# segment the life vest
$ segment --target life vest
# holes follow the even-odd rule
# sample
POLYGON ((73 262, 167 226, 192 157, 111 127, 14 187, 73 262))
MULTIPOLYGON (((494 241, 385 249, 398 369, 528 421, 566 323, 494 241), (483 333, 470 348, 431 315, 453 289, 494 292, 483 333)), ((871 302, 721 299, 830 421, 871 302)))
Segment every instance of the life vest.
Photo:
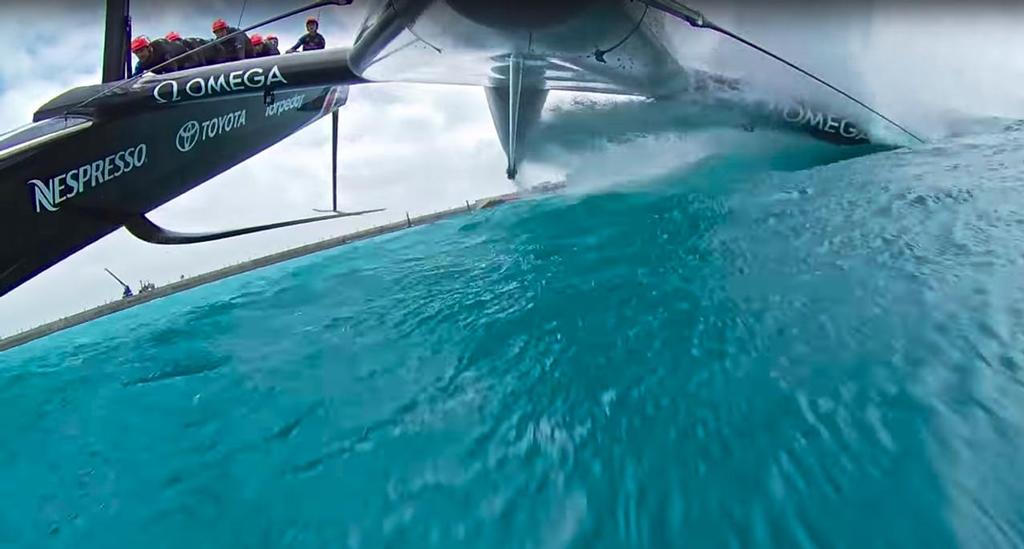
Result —
POLYGON ((253 51, 251 42, 247 34, 239 32, 239 29, 230 26, 227 30, 228 34, 233 36, 220 44, 221 48, 221 53, 220 62, 229 62, 244 59, 248 57, 252 57, 253 51))
POLYGON ((252 43, 248 36, 243 33, 241 36, 245 41, 245 58, 253 58, 257 57, 257 48, 252 43))
POLYGON ((189 57, 180 57, 188 52, 187 48, 179 41, 166 41, 165 48, 167 59, 171 59, 180 58, 172 64, 172 70, 181 70, 194 67, 189 57))
POLYGON ((184 69, 192 69, 196 67, 205 67, 211 58, 212 48, 202 48, 211 42, 204 38, 194 38, 181 38, 181 45, 188 51, 193 52, 185 58, 184 69))
POLYGON ((210 42, 211 41, 203 38, 193 37, 183 38, 181 42, 189 51, 193 51, 210 42))
POLYGON ((140 64, 144 70, 150 70, 156 74, 162 74, 177 70, 177 63, 163 65, 166 61, 172 58, 171 51, 170 42, 163 38, 158 38, 151 41, 149 45, 152 53, 146 61, 140 64))

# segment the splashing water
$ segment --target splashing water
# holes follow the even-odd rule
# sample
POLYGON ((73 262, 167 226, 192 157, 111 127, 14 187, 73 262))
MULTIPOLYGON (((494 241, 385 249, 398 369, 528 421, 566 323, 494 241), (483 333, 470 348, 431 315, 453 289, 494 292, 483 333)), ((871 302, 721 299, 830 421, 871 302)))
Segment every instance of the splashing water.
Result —
POLYGON ((1009 548, 1024 544, 1022 457, 1017 442, 1024 433, 1024 281, 1023 133, 1009 130, 864 157, 795 172, 771 171, 763 163, 710 155, 626 187, 525 202, 293 261, 151 303, 0 355, 2 502, 0 541, 18 546, 305 547, 333 546, 622 547, 968 546, 1009 548))

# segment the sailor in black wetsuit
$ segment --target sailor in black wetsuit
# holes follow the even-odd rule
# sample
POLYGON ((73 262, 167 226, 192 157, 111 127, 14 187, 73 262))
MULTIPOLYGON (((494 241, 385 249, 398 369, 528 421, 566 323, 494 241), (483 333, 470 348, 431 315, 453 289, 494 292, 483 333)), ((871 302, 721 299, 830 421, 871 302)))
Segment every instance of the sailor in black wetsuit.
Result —
MULTIPOLYGON (((181 37, 179 33, 171 31, 164 37, 170 44, 169 50, 175 57, 194 50, 196 46, 194 46, 181 37)), ((206 65, 205 58, 201 52, 182 57, 177 63, 179 70, 190 69, 206 65)), ((196 38, 190 38, 189 41, 198 40, 203 44, 208 41, 196 38)))
POLYGON ((278 46, 279 42, 277 37, 273 35, 269 35, 264 38, 263 47, 264 45, 264 50, 267 56, 280 55, 280 52, 278 46))
POLYGON ((149 67, 155 66, 155 63, 152 63, 153 53, 148 39, 142 35, 133 39, 130 46, 131 51, 138 59, 133 72, 132 76, 137 76, 149 67))
POLYGON ((254 57, 258 58, 267 56, 264 49, 265 43, 263 37, 259 34, 253 34, 250 39, 254 52, 254 57))
MULTIPOLYGON (((178 59, 173 64, 172 70, 182 70, 188 68, 193 68, 188 57, 181 57, 189 50, 179 41, 172 40, 166 37, 152 41, 155 43, 159 42, 161 47, 165 53, 166 59, 178 59)), ((177 36, 180 38, 177 34, 172 32, 168 36, 177 36)))
POLYGON ((230 35, 234 35, 228 39, 211 49, 216 49, 213 62, 220 63, 235 61, 253 57, 253 48, 249 38, 245 33, 241 32, 237 28, 231 27, 222 19, 217 19, 212 26, 213 32, 217 39, 230 35))
POLYGON ((286 51, 286 53, 294 53, 301 47, 303 51, 320 50, 325 48, 325 39, 318 31, 318 20, 314 17, 308 17, 306 24, 307 33, 300 37, 293 47, 286 51))
POLYGON ((178 69, 177 62, 164 65, 167 60, 172 59, 170 44, 167 40, 162 38, 151 41, 144 36, 138 36, 131 43, 131 50, 138 59, 132 76, 137 76, 146 71, 151 71, 157 74, 172 72, 178 69))
POLYGON ((180 39, 188 51, 193 52, 192 56, 199 67, 216 63, 215 58, 219 48, 213 47, 202 47, 211 42, 211 40, 198 37, 189 37, 180 39))

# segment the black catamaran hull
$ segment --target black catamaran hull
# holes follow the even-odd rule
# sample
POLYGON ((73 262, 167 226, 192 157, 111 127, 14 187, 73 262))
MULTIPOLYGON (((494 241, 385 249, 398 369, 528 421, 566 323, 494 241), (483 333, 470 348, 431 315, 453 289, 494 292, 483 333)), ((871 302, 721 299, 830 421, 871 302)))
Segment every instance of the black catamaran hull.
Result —
POLYGON ((21 148, 11 147, 0 156, 0 217, 8 235, 0 251, 0 296, 111 232, 249 158, 342 106, 348 98, 347 85, 357 81, 348 70, 337 70, 345 52, 330 51, 319 56, 332 70, 317 69, 317 55, 294 56, 238 62, 146 79, 78 108, 82 96, 102 90, 102 85, 74 90, 46 104, 36 116, 42 120, 60 111, 85 122, 79 130, 21 148), (309 77, 311 68, 320 74, 318 82, 309 77), (323 78, 325 71, 335 76, 323 78))
MULTIPOLYGON (((674 0, 569 0, 564 2, 485 0, 367 0, 367 16, 352 47, 257 59, 124 80, 130 24, 126 0, 107 0, 107 50, 104 56, 104 84, 72 89, 39 108, 34 118, 40 125, 65 125, 47 133, 35 127, 0 139, 0 222, 9 236, 0 250, 0 296, 123 225, 144 241, 167 244, 199 242, 348 215, 335 210, 331 215, 198 235, 165 230, 144 217, 146 213, 256 154, 330 112, 334 113, 336 149, 337 109, 346 100, 348 85, 370 82, 418 82, 482 86, 507 160, 506 175, 514 179, 527 147, 521 146, 539 120, 550 90, 622 94, 712 106, 735 115, 729 123, 750 131, 760 127, 785 128, 840 145, 868 145, 870 138, 851 118, 793 100, 759 99, 742 81, 689 66, 667 46, 666 29, 698 33, 710 27, 726 33, 674 0)), ((344 5, 344 0, 320 0, 262 23, 267 23, 331 4, 344 5)))

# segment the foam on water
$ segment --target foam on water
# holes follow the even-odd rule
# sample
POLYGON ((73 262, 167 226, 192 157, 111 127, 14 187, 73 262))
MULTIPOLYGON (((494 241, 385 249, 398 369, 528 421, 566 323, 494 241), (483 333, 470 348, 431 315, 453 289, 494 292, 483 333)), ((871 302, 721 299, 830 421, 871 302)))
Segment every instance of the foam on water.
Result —
POLYGON ((75 547, 477 546, 1010 547, 1024 545, 1023 481, 1024 389, 1023 134, 1008 132, 964 138, 791 172, 710 154, 632 186, 518 203, 282 264, 139 307, 0 355, 0 502, 0 544, 75 547))

